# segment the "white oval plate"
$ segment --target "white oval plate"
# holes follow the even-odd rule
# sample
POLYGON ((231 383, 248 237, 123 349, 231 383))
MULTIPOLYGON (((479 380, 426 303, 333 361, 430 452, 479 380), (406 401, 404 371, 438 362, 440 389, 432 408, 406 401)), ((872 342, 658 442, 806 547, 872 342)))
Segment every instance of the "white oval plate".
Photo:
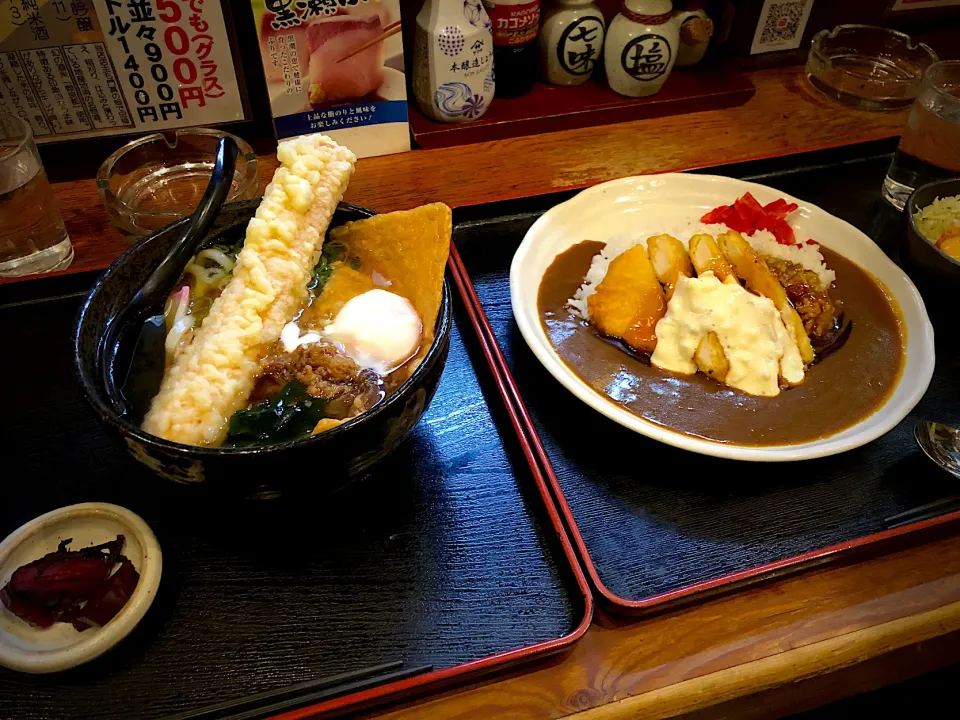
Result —
POLYGON ((139 516, 120 506, 102 503, 83 503, 58 509, 37 517, 12 533, 0 545, 0 587, 7 584, 17 568, 55 550, 62 539, 73 538, 68 550, 77 550, 113 540, 119 533, 125 536, 123 552, 140 574, 140 579, 127 604, 104 626, 79 632, 67 623, 56 623, 48 629, 37 628, 15 616, 0 604, 0 666, 27 673, 49 673, 64 670, 94 659, 114 646, 140 622, 155 597, 161 576, 162 556, 155 535, 139 516))
POLYGON ((930 382, 934 367, 934 333, 922 300, 913 283, 870 238, 846 222, 810 204, 763 185, 719 176, 676 173, 626 178, 598 185, 549 210, 532 225, 512 260, 510 279, 513 313, 523 337, 541 363, 562 385, 592 408, 625 427, 675 447, 717 457, 753 461, 792 461, 828 456, 862 446, 889 431, 919 402, 930 382), (538 288, 543 275, 557 254, 586 239, 603 241, 625 232, 655 234, 659 227, 676 227, 679 218, 690 218, 693 224, 709 209, 731 203, 749 190, 762 205, 781 197, 800 206, 788 219, 800 237, 812 237, 867 270, 884 284, 900 306, 906 327, 906 364, 892 395, 876 412, 848 429, 822 439, 801 444, 754 447, 722 443, 696 438, 655 424, 636 416, 584 382, 559 358, 542 327, 537 306, 538 288))

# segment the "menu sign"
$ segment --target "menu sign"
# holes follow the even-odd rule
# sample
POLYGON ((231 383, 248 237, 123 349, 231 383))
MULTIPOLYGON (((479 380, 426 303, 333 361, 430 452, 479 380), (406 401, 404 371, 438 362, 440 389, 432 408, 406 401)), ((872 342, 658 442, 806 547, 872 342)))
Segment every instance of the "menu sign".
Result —
POLYGON ((30 122, 39 141, 155 130, 243 120, 244 114, 222 11, 218 0, 8 0, 0 6, 0 106, 30 122))
POLYGON ((402 39, 400 31, 400 0, 251 0, 275 126, 279 138, 323 131, 347 146, 360 158, 410 150, 402 39))

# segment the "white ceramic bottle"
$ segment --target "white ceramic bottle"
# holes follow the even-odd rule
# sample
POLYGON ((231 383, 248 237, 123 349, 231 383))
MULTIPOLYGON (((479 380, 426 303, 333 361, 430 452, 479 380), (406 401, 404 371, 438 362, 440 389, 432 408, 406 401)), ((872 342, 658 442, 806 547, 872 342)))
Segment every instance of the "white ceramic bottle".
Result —
POLYGON ((588 81, 598 60, 602 57, 602 50, 606 28, 603 16, 592 0, 557 0, 557 4, 545 15, 541 33, 541 62, 544 78, 550 83, 560 85, 578 85, 588 81))
POLYGON ((619 94, 631 97, 643 97, 655 94, 660 90, 673 68, 676 61, 679 48, 679 31, 683 22, 692 17, 707 17, 703 10, 673 13, 670 0, 624 0, 620 12, 611 22, 607 32, 604 55, 604 63, 610 87, 619 94))
POLYGON ((709 47, 710 41, 714 33, 714 23, 709 17, 691 17, 681 22, 676 67, 690 67, 701 61, 709 47))
POLYGON ((415 98, 422 112, 431 119, 442 122, 464 122, 478 119, 485 113, 494 97, 493 41, 489 17, 480 0, 426 0, 416 20, 413 87, 415 98))

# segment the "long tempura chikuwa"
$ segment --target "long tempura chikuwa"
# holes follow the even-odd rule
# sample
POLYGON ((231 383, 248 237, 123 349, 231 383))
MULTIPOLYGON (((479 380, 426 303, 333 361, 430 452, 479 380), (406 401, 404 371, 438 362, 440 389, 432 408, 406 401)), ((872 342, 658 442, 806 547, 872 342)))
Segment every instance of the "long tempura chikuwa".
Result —
POLYGON ((319 257, 327 227, 351 177, 356 159, 353 153, 323 135, 312 135, 279 143, 277 156, 281 164, 250 223, 230 279, 193 337, 164 374, 160 389, 144 419, 143 428, 150 433, 169 440, 196 445, 217 445, 225 438, 229 418, 244 405, 250 394, 264 350, 278 339, 283 326, 306 301, 308 282, 319 257))
POLYGON ((206 247, 193 259, 167 304, 167 371, 144 422, 144 430, 168 439, 196 445, 252 446, 301 438, 330 429, 374 407, 407 379, 430 348, 441 300, 444 270, 452 231, 451 210, 442 203, 378 216, 333 229, 324 243, 327 228, 353 167, 353 155, 321 135, 282 143, 278 155, 282 163, 241 243, 206 247))

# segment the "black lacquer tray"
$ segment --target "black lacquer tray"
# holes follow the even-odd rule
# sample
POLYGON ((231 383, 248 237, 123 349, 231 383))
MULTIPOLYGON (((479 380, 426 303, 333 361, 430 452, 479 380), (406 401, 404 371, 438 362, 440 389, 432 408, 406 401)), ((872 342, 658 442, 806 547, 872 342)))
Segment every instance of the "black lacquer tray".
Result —
MULTIPOLYGON (((922 418, 960 426, 960 345, 949 319, 938 327, 936 376, 918 408, 886 436, 858 450, 821 460, 774 465, 725 461, 684 452, 637 435, 598 414, 565 390, 537 361, 520 334, 512 317, 508 275, 511 258, 527 229, 544 211, 575 194, 566 193, 465 208, 455 213, 457 248, 508 368, 531 417, 545 457, 541 458, 600 600, 611 609, 632 614, 660 609, 803 567, 863 552, 879 552, 900 542, 917 540, 920 531, 941 532, 960 512, 889 530, 884 519, 955 492, 955 481, 925 458, 913 441, 913 426, 922 418)), ((811 202, 861 228, 896 259, 905 220, 881 201, 880 187, 890 159, 889 147, 883 143, 705 171, 754 180, 811 202)))
MULTIPOLYGON (((0 306, 6 349, 0 356, 0 377, 4 378, 0 443, 4 453, 0 538, 42 512, 76 502, 103 501, 120 504, 140 514, 153 527, 163 551, 163 573, 157 600, 131 636, 101 658, 75 670, 48 676, 24 675, 0 668, 0 718, 14 720, 93 718, 162 718, 300 683, 399 660, 408 668, 432 666, 425 674, 326 701, 313 711, 342 710, 392 694, 417 692, 564 649, 586 632, 593 611, 588 587, 544 481, 512 423, 458 294, 448 364, 431 408, 401 448, 372 475, 332 497, 239 502, 204 495, 202 488, 178 486, 150 475, 107 438, 79 394, 70 360, 70 336, 81 294, 39 299, 32 292, 28 301, 0 306)), ((316 483, 323 483, 323 467, 316 467, 316 483)))

